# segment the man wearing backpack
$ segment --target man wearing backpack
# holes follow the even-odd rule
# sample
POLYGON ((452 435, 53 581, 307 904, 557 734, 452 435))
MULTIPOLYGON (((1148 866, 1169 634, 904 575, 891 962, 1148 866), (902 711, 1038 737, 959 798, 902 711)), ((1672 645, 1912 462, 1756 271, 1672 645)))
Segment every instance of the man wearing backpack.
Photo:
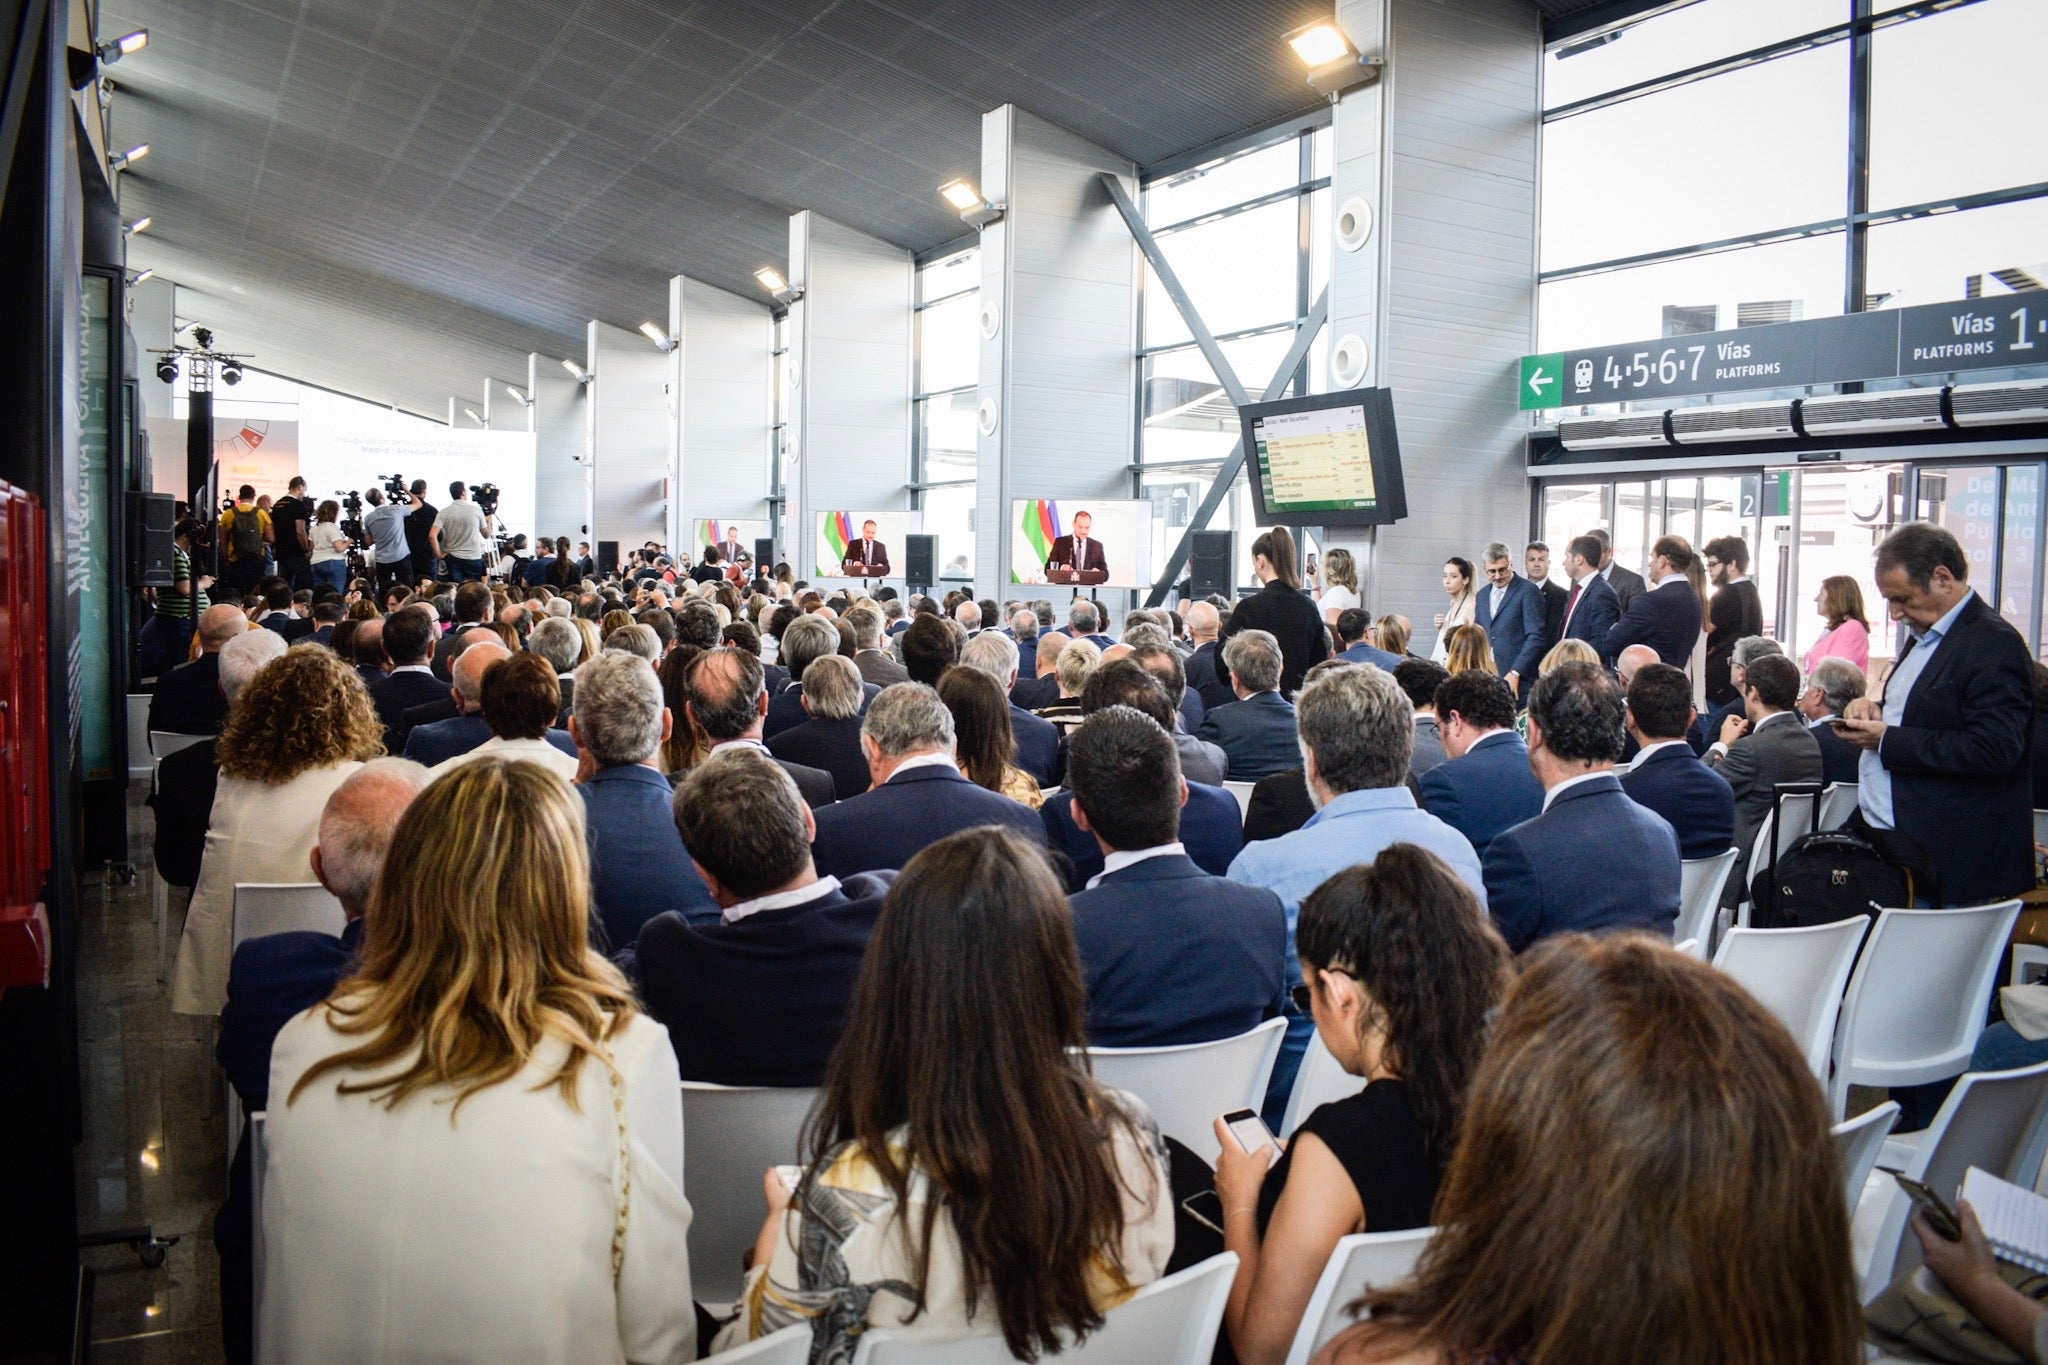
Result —
POLYGON ((223 559, 220 577, 224 585, 236 598, 251 592, 264 576, 265 546, 273 542, 274 534, 270 514, 256 506, 256 489, 246 483, 238 489, 235 504, 220 513, 219 535, 223 559))

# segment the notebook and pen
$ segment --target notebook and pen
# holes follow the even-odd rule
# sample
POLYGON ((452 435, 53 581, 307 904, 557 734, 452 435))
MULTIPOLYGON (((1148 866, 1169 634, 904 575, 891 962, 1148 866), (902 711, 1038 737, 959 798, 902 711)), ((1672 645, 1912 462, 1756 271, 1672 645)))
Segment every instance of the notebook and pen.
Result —
POLYGON ((2003 1259, 2039 1273, 2048 1273, 2048 1198, 1972 1166, 1967 1170, 1960 1195, 1973 1206, 1994 1252, 2003 1259))

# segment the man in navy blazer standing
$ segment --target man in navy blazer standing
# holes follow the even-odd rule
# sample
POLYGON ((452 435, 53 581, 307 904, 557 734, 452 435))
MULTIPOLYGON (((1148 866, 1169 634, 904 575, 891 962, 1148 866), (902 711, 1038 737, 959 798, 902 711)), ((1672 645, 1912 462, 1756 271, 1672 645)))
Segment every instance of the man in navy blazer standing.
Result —
POLYGON ((1272 634, 1257 629, 1240 632, 1223 647, 1223 660, 1238 701, 1208 710, 1197 737, 1221 748, 1227 757, 1229 781, 1250 781, 1300 764, 1294 706, 1278 693, 1283 667, 1281 646, 1272 634))
POLYGON ((1665 536, 1654 542, 1651 565, 1652 585, 1627 604, 1619 621, 1595 646, 1604 662, 1611 667, 1621 650, 1632 644, 1643 643, 1656 650, 1661 662, 1684 668, 1703 629, 1702 605, 1685 574, 1694 561, 1694 552, 1682 537, 1665 536))
POLYGON ((2032 660, 2024 639, 1969 587, 1965 554, 1950 531, 1913 522, 1894 531, 1877 549, 1875 578, 1893 619, 1913 632, 1885 682, 1882 701, 1856 698, 1837 732, 1860 749, 1859 819, 1884 850, 1903 861, 1917 859, 1936 876, 1928 897, 1943 906, 1966 906, 2019 895, 2033 886, 2030 745, 2034 711, 2032 660))
POLYGON ((1093 1045, 1115 1047, 1182 1045, 1236 1036, 1286 1011, 1286 918, 1276 893, 1209 874, 1190 861, 1179 838, 1181 808, 1188 795, 1171 737, 1155 720, 1129 707, 1113 706, 1094 713, 1070 736, 1068 771, 1074 823, 1098 843, 1105 867, 1072 897, 1074 929, 1087 986, 1089 1039, 1093 1045))
POLYGON ((1642 747, 1632 767, 1619 775, 1622 787, 1633 801, 1665 818, 1678 838, 1681 857, 1688 860, 1716 856, 1733 844, 1736 819, 1734 794, 1727 780, 1696 756, 1685 739, 1696 715, 1690 682, 1683 671, 1660 663, 1638 668, 1627 688, 1627 729, 1642 747))
POLYGON ((922 683, 902 683, 886 688, 870 706, 861 727, 873 785, 868 792, 817 810, 813 855, 820 872, 844 878, 858 872, 899 869, 926 846, 960 830, 986 825, 1003 825, 1042 845, 1045 829, 1036 811, 974 784, 961 773, 954 758, 955 734, 951 715, 932 688, 922 683))
POLYGON ((1518 699, 1525 697, 1549 642, 1544 635, 1545 600, 1539 588, 1515 573, 1507 546, 1498 542, 1488 545, 1481 559, 1490 585, 1478 591, 1473 620, 1486 632, 1499 672, 1518 699))
POLYGON ((1621 619, 1622 608, 1619 596, 1597 569, 1602 547, 1598 538, 1588 535, 1574 538, 1567 547, 1564 564, 1572 585, 1566 597, 1560 639, 1582 639, 1597 648, 1606 635, 1621 619))
POLYGON ((1519 953, 1540 940, 1561 933, 1639 928, 1669 936, 1678 914, 1681 875, 1678 841, 1668 822, 1630 800, 1612 770, 1624 744, 1624 700, 1617 682, 1597 664, 1575 663, 1560 666, 1540 679, 1530 699, 1528 729, 1530 764, 1545 790, 1543 813, 1495 837, 1483 859, 1488 907, 1509 948, 1519 953))
POLYGON ((1423 808, 1464 834, 1482 858, 1491 840, 1504 830, 1539 813, 1544 793, 1529 765, 1527 748, 1514 730, 1515 703, 1504 681, 1476 669, 1450 676, 1436 691, 1435 708, 1446 761, 1417 777, 1423 808))

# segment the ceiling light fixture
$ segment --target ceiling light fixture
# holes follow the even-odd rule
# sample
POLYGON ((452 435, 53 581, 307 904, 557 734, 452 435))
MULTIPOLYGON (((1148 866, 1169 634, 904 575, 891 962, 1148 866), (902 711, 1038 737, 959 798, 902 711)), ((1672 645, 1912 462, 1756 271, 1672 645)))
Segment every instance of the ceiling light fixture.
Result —
POLYGON ((230 361, 221 366, 220 377, 223 382, 231 386, 239 384, 243 377, 243 368, 236 362, 230 361))
POLYGON ((1368 58, 1359 53, 1343 30, 1333 20, 1320 20, 1289 32, 1284 38, 1296 56, 1308 69, 1307 84, 1334 102, 1345 91, 1376 82, 1383 73, 1384 63, 1378 58, 1368 58))
POLYGON ((675 343, 662 328, 653 322, 649 321, 641 324, 637 330, 665 354, 674 351, 675 343))
POLYGON ((171 359, 167 357, 158 361, 155 368, 156 375, 160 382, 167 384, 175 382, 178 376, 178 365, 171 359))
POLYGON ((139 284, 152 278, 156 273, 153 267, 142 269, 134 275, 130 282, 131 286, 139 284))
POLYGON ((462 408, 462 412, 480 427, 488 427, 488 423, 474 408, 466 406, 462 408))
POLYGON ((147 231, 153 222, 153 217, 149 215, 144 215, 128 224, 124 225, 123 232, 125 236, 133 236, 147 231))
POLYGON ((523 408, 531 407, 533 400, 517 386, 508 383, 504 385, 505 392, 523 408))
POLYGON ((763 267, 754 272, 754 280, 780 304, 788 306, 803 298, 805 292, 801 286, 790 284, 781 273, 771 267, 763 267))
POLYGON ((125 152, 114 154, 108 158, 112 170, 121 171, 148 155, 151 150, 151 144, 145 143, 131 148, 125 152))
POLYGON ((110 41, 98 44, 95 50, 101 64, 110 65, 119 61, 123 56, 130 55, 146 46, 149 40, 149 31, 141 28, 110 41))
POLYGON ((592 373, 572 360, 565 358, 561 362, 562 366, 581 384, 589 384, 594 377, 592 373))
POLYGON ((973 182, 963 176, 942 184, 938 192, 965 222, 979 230, 1001 219, 1007 206, 988 200, 973 182))

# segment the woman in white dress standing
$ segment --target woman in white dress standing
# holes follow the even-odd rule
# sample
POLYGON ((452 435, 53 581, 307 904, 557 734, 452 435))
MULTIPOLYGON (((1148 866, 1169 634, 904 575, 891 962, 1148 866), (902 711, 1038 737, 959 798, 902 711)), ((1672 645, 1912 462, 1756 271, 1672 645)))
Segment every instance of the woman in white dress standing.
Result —
POLYGON ((1325 556, 1322 568, 1324 585, 1317 601, 1325 622, 1333 626, 1343 611, 1360 607, 1362 603, 1355 560, 1350 551, 1340 547, 1330 549, 1325 556))
POLYGON ((686 1235, 691 1213, 680 1189, 682 1141, 677 1064, 665 1030, 637 1011, 626 979, 588 944, 589 886, 581 800, 543 765, 488 758, 432 783, 406 814, 370 898, 359 971, 280 1031, 273 1050, 262 1219, 265 1241, 259 1360, 691 1361, 696 1353, 686 1235))
POLYGON ((1458 626, 1473 623, 1476 609, 1475 576, 1474 566, 1469 560, 1453 556, 1445 562, 1442 575, 1443 588, 1449 600, 1448 610, 1435 614, 1434 623, 1438 633, 1430 658, 1442 665, 1448 657, 1449 637, 1458 626))

